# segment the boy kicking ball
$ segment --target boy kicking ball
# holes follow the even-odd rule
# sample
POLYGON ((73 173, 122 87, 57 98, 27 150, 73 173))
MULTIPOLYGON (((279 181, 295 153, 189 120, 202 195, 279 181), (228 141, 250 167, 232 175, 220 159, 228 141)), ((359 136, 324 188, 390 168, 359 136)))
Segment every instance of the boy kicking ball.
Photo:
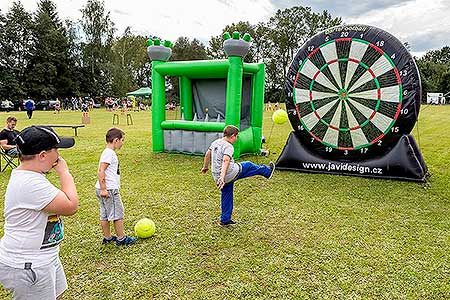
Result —
POLYGON ((233 208, 234 194, 233 190, 234 182, 237 180, 258 175, 260 175, 270 179, 275 171, 275 165, 272 161, 269 165, 257 165, 249 161, 235 163, 233 158, 234 150, 233 145, 236 141, 239 133, 239 128, 229 125, 224 128, 223 134, 223 138, 218 139, 213 142, 205 154, 203 167, 200 172, 205 173, 209 170, 209 165, 211 161, 212 175, 219 190, 221 190, 221 215, 219 225, 224 226, 237 224, 231 219, 233 208))

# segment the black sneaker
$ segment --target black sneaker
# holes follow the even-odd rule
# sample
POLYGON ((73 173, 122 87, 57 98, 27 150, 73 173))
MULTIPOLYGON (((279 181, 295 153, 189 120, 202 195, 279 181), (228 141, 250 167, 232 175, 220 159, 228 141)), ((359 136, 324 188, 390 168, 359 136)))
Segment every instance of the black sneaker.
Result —
POLYGON ((270 162, 269 164, 269 168, 271 169, 270 177, 269 175, 268 179, 271 179, 274 173, 275 169, 275 164, 272 162, 270 162))
POLYGON ((224 222, 220 221, 219 224, 220 226, 224 226, 235 225, 236 223, 235 221, 231 220, 227 222, 224 222))
POLYGON ((108 244, 108 243, 117 241, 117 237, 113 235, 109 238, 104 237, 102 241, 103 246, 104 244, 108 244))
POLYGON ((130 245, 134 244, 137 240, 136 238, 125 235, 122 239, 118 239, 116 240, 116 244, 117 246, 126 245, 130 245))

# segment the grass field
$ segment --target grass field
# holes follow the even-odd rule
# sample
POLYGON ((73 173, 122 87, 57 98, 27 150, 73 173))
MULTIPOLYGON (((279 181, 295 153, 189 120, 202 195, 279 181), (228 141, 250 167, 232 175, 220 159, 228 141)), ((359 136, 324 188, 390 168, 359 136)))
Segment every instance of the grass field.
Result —
MULTIPOLYGON (((343 176, 277 171, 272 179, 254 178, 239 181, 235 186, 235 203, 234 218, 239 225, 229 228, 218 227, 217 223, 220 212, 220 196, 210 175, 201 174, 202 157, 174 154, 151 153, 151 112, 133 113, 134 125, 128 127, 123 116, 120 127, 126 132, 125 146, 118 152, 121 167, 122 193, 126 210, 126 231, 131 234, 135 223, 144 216, 155 220, 157 230, 156 235, 129 247, 102 246, 97 203, 94 187, 99 156, 104 147, 104 134, 112 125, 112 115, 102 110, 91 111, 91 124, 79 130, 75 148, 59 151, 67 161, 75 179, 80 199, 80 207, 76 215, 64 218, 66 238, 62 244, 60 254, 69 284, 64 299, 305 299, 450 299, 450 192, 448 186, 450 182, 450 106, 423 106, 417 127, 413 131, 432 176, 426 184, 343 176)), ((272 130, 271 113, 265 112, 263 134, 269 139, 265 147, 271 150, 269 157, 244 157, 255 162, 264 163, 276 161, 292 128, 289 123, 278 125, 272 130)), ((81 123, 81 112, 63 112, 59 115, 38 111, 29 122, 24 112, 17 112, 19 130, 31 124, 81 123)), ((0 189, 2 198, 10 175, 9 169, 0 174, 0 189)), ((73 129, 56 129, 62 135, 73 135, 73 129)), ((0 299, 10 299, 10 295, 0 288, 0 299)), ((0 219, 0 236, 3 232, 4 215, 0 219)), ((56 175, 50 174, 50 180, 58 185, 56 175)), ((7 113, 1 112, 0 120, 6 120, 7 113)), ((176 118, 173 112, 167 118, 176 118)), ((3 200, 0 207, 3 212, 3 200)))

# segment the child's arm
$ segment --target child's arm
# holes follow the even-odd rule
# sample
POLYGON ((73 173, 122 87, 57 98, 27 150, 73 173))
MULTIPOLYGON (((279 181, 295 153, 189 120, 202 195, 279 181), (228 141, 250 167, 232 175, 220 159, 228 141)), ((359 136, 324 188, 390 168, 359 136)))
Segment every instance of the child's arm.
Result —
POLYGON ((202 173, 206 173, 209 169, 209 167, 211 156, 211 149, 208 149, 205 155, 204 159, 203 168, 201 170, 202 173))
POLYGON ((219 190, 221 190, 225 184, 225 176, 227 173, 231 159, 228 155, 224 155, 221 169, 221 173, 219 178, 217 182, 217 187, 218 185, 219 190))
POLYGON ((67 164, 63 158, 60 157, 54 167, 55 172, 56 172, 60 179, 61 189, 57 195, 43 210, 49 213, 55 213, 59 215, 63 215, 67 216, 75 214, 78 209, 78 196, 74 180, 72 176, 69 171, 67 164))
POLYGON ((109 163, 103 162, 101 162, 98 171, 98 177, 100 188, 100 196, 106 198, 108 197, 108 193, 106 187, 106 180, 105 171, 106 169, 109 165, 109 163))

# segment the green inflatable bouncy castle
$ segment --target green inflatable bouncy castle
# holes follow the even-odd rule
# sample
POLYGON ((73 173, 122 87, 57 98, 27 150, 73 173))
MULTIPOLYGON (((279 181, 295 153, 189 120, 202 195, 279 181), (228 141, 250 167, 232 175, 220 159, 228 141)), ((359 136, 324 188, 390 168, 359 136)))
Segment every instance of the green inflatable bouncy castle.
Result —
POLYGON ((152 62, 152 128, 153 152, 170 152, 203 155, 207 150, 212 141, 222 137, 222 131, 226 125, 234 125, 240 129, 239 139, 234 145, 236 159, 245 154, 260 154, 261 148, 262 128, 264 97, 264 85, 265 69, 264 64, 244 63, 243 58, 247 54, 250 47, 251 36, 247 33, 241 38, 239 32, 233 32, 232 36, 228 33, 224 33, 224 50, 228 58, 227 60, 181 61, 168 62, 172 52, 172 43, 166 40, 163 44, 158 40, 147 40, 147 47, 148 56, 152 62), (166 95, 165 76, 174 76, 179 78, 181 115, 179 120, 166 120, 165 113, 166 95))

